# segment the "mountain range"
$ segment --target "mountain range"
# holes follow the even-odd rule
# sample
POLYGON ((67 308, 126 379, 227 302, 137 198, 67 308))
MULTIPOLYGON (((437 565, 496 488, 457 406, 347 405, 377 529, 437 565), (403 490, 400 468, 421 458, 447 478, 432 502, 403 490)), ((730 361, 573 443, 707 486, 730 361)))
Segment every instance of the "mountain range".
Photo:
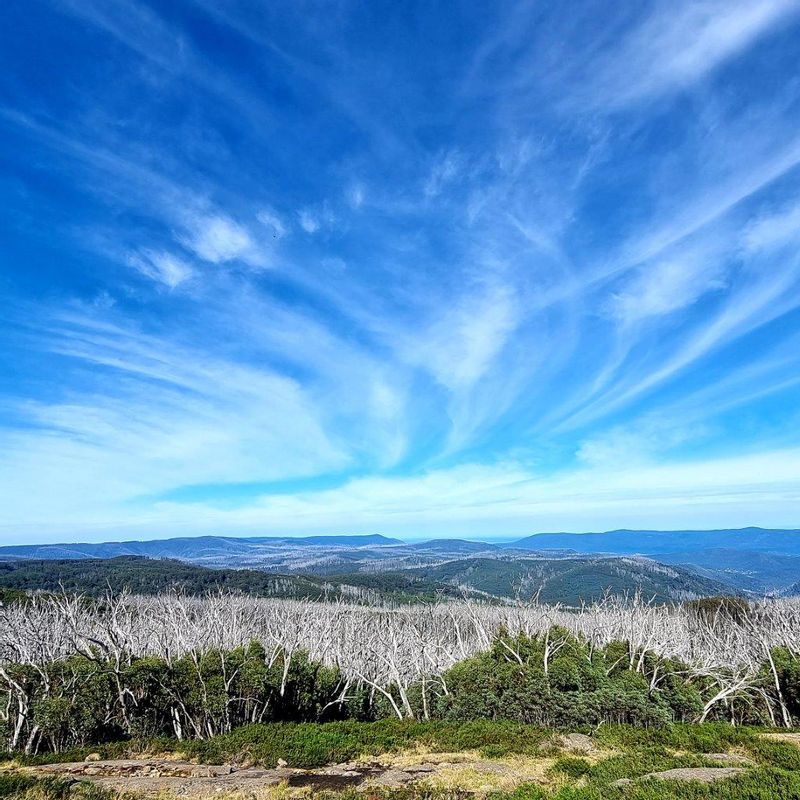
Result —
POLYGON ((410 543, 378 534, 294 537, 261 536, 245 538, 218 536, 187 537, 148 541, 0 546, 0 561, 10 565, 31 561, 67 563, 71 561, 121 559, 168 559, 202 568, 251 570, 289 576, 305 576, 314 592, 320 579, 364 585, 365 577, 381 573, 380 584, 393 580, 415 592, 418 587, 466 590, 487 596, 506 597, 539 592, 543 600, 565 602, 594 599, 605 591, 619 592, 638 590, 661 599, 728 593, 750 595, 800 593, 800 530, 748 528, 721 530, 646 531, 620 530, 601 533, 541 533, 503 544, 459 539, 438 539, 410 543))

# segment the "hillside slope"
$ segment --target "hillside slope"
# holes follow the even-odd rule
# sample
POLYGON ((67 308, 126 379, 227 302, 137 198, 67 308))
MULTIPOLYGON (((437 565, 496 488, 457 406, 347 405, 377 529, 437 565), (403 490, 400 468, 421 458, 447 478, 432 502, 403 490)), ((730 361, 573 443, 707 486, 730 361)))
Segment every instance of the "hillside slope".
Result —
POLYGON ((678 567, 667 567, 642 559, 503 560, 483 558, 456 560, 437 565, 405 570, 346 573, 326 576, 310 575, 284 575, 256 570, 213 569, 173 560, 126 556, 109 559, 80 559, 15 561, 0 563, 0 592, 62 591, 79 592, 99 597, 110 587, 116 592, 125 589, 137 594, 153 594, 173 589, 198 594, 219 589, 270 597, 314 599, 346 599, 374 603, 399 603, 466 596, 487 599, 529 598, 539 592, 541 601, 573 605, 601 598, 605 593, 628 594, 638 591, 658 601, 680 600, 699 596, 730 593, 730 587, 678 567))
POLYGON ((740 529, 668 531, 620 530, 601 533, 548 533, 536 534, 511 543, 507 547, 540 551, 561 550, 586 554, 643 555, 704 551, 710 548, 796 555, 800 555, 800 529, 765 529, 752 527, 740 529))
POLYGON ((116 593, 125 590, 138 594, 155 594, 173 589, 193 594, 219 590, 240 592, 260 596, 299 599, 353 600, 374 603, 384 601, 401 603, 426 599, 432 600, 442 594, 461 598, 462 592, 453 587, 407 580, 381 581, 379 576, 357 575, 355 582, 347 582, 346 577, 330 579, 315 576, 283 575, 256 570, 213 569, 168 559, 152 559, 139 556, 122 556, 110 559, 23 560, 0 563, 0 593, 6 592, 10 598, 19 596, 19 592, 54 592, 65 591, 101 597, 109 587, 116 593))
POLYGON ((382 574, 383 579, 402 577, 458 587, 499 597, 528 599, 538 593, 542 602, 575 605, 600 599, 606 593, 621 595, 639 591, 647 598, 661 602, 732 593, 730 585, 698 575, 682 567, 665 566, 649 560, 630 558, 501 560, 497 559, 476 558, 451 561, 442 564, 382 574))

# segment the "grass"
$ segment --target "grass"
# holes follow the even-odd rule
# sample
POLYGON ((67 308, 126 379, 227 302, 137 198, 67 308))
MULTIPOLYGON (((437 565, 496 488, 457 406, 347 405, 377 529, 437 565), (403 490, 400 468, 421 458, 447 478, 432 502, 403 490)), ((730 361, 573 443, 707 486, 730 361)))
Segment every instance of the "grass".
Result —
POLYGON ((110 793, 90 783, 73 784, 69 782, 51 778, 38 778, 30 775, 4 772, 0 772, 0 799, 19 800, 112 800, 110 793))
POLYGON ((48 754, 32 757, 16 756, 21 765, 31 765, 70 761, 81 761, 90 753, 98 753, 102 759, 127 757, 138 754, 182 753, 187 758, 210 764, 237 763, 247 762, 272 767, 282 758, 292 767, 311 768, 422 746, 433 752, 477 751, 487 758, 513 754, 534 754, 553 733, 540 728, 508 722, 475 721, 465 723, 382 720, 377 722, 273 723, 246 726, 208 740, 179 741, 172 739, 156 739, 89 746, 59 754, 48 754))

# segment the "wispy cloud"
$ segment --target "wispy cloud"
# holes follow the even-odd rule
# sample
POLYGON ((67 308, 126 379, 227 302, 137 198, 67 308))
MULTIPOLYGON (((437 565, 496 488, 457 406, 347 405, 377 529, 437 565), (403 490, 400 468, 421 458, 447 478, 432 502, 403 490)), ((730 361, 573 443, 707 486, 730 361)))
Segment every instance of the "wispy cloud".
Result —
POLYGON ((0 55, 9 106, 0 110, 0 140, 10 157, 0 195, 7 213, 9 302, 0 320, 4 339, 0 478, 7 531, 149 531, 321 529, 522 533, 539 528, 791 522, 798 445, 791 420, 800 395, 798 379, 800 84, 794 77, 800 19, 796 0, 657 2, 645 6, 596 4, 495 6, 458 12, 459 38, 437 7, 355 20, 356 6, 282 9, 243 3, 63 0, 47 26, 47 80, 13 49, 0 55))
POLYGON ((694 304, 708 293, 726 288, 726 274, 729 267, 724 258, 720 258, 719 249, 700 249, 683 250, 642 266, 617 289, 612 294, 609 304, 610 313, 626 326, 648 318, 661 316, 684 309, 694 304))
POLYGON ((286 224, 280 215, 270 209, 263 209, 258 212, 256 216, 259 222, 271 231, 273 238, 280 239, 287 235, 288 231, 286 224))
POLYGON ((417 337, 412 338, 407 347, 407 358, 429 370, 436 380, 444 386, 454 391, 468 388, 481 378, 490 367, 518 323, 519 313, 512 291, 501 285, 481 287, 457 303, 417 337))
POLYGON ((657 4, 611 54, 599 58, 591 67, 588 83, 580 88, 585 100, 597 106, 617 107, 691 86, 750 46, 757 40, 800 11, 800 5, 794 0, 702 0, 673 4, 657 4))
POLYGON ((194 274, 194 269, 181 259, 167 252, 146 250, 141 252, 130 254, 127 260, 132 267, 153 280, 173 289, 191 278, 194 274))

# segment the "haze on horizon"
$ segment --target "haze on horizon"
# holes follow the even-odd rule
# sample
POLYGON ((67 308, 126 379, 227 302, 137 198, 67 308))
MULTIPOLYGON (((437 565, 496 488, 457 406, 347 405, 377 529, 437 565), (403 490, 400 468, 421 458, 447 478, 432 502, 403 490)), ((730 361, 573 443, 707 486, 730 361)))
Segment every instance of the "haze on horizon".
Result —
POLYGON ((250 3, 240 0, 6 0, 0 9, 0 201, 4 210, 0 334, 0 545, 64 540, 97 541, 189 535, 380 534, 401 537, 516 538, 536 531, 800 527, 800 0, 716 0, 562 4, 250 3))

